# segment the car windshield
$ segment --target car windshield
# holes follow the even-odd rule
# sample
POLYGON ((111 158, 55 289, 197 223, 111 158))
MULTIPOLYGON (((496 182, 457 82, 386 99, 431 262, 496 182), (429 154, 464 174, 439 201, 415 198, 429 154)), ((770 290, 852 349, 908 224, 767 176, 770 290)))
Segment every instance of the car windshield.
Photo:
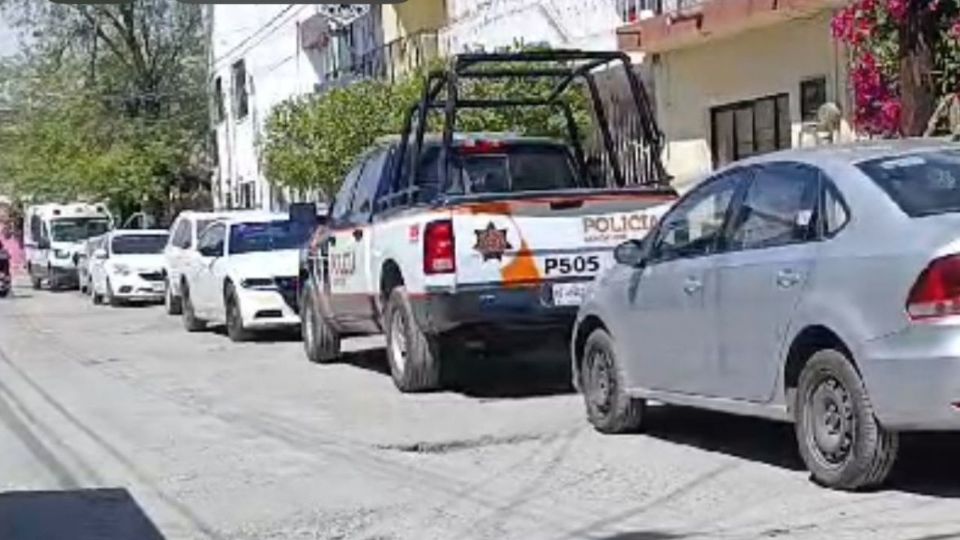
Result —
POLYGON ((118 255, 127 254, 157 254, 162 252, 167 242, 167 235, 163 234, 125 234, 113 238, 111 244, 111 252, 118 255))
POLYGON ((110 226, 108 219, 97 217, 95 218, 62 218, 56 219, 51 222, 51 237, 53 241, 64 242, 78 242, 104 233, 108 231, 110 226))
POLYGON ((960 151, 950 150, 939 150, 912 153, 893 157, 874 159, 860 163, 858 167, 881 187, 900 207, 904 212, 913 217, 955 212, 960 212, 960 151))
POLYGON ((307 240, 312 231, 310 227, 300 222, 288 220, 280 221, 239 223, 232 226, 230 230, 229 253, 237 254, 293 249, 299 249, 307 240))

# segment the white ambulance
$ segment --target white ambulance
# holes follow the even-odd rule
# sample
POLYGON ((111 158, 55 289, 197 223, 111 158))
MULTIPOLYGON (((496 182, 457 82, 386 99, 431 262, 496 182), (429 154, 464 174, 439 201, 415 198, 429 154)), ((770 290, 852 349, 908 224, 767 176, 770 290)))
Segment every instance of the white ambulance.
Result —
POLYGON ((113 228, 113 219, 105 204, 77 203, 63 204, 45 204, 28 207, 25 212, 24 231, 24 246, 29 274, 33 288, 39 289, 45 281, 51 289, 78 286, 77 260, 84 243, 88 238, 103 234, 113 228))

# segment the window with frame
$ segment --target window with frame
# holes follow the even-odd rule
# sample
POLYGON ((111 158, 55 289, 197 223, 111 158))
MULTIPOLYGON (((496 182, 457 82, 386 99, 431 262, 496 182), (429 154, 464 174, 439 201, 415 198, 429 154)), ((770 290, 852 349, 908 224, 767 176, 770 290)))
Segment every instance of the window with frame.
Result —
POLYGON ((826 77, 822 76, 801 81, 800 86, 800 95, 801 119, 805 122, 816 121, 820 107, 826 103, 826 77))
POLYGON ((811 167, 792 163, 777 163, 754 168, 752 179, 727 236, 727 250, 738 250, 767 248, 809 241, 815 238, 814 216, 819 188, 819 171, 811 167))
POLYGON ((186 249, 190 247, 190 219, 184 219, 178 223, 173 233, 171 244, 176 247, 183 249, 186 249))
POLYGON ((714 167, 719 167, 740 159, 777 150, 791 147, 792 140, 788 93, 711 108, 712 156, 714 167))
POLYGON ((832 237, 842 229, 849 220, 849 211, 842 197, 835 186, 830 181, 824 181, 822 210, 823 234, 827 237, 832 237))
POLYGON ((367 157, 363 165, 351 203, 351 223, 362 223, 368 221, 372 215, 374 198, 377 196, 377 192, 381 182, 384 166, 389 154, 385 149, 378 149, 367 157))
POLYGON ((234 114, 237 120, 243 120, 249 113, 247 82, 247 74, 244 60, 239 60, 232 65, 232 74, 234 114))
POLYGON ((357 186, 358 180, 363 170, 365 161, 361 160, 348 173, 344 180, 340 190, 335 197, 333 205, 331 209, 330 218, 334 226, 348 219, 351 211, 354 194, 357 186))
POLYGON ((665 216, 658 230, 652 256, 653 260, 660 261, 704 255, 712 252, 722 232, 730 205, 744 177, 744 172, 739 170, 729 172, 710 181, 693 192, 684 199, 669 213, 665 216))
POLYGON ((221 255, 224 253, 225 229, 225 225, 221 223, 217 223, 207 229, 198 240, 198 250, 203 251, 211 249, 221 255))
POLYGON ((215 122, 218 123, 222 122, 225 118, 223 87, 222 77, 219 76, 214 79, 214 87, 213 91, 214 105, 215 122))

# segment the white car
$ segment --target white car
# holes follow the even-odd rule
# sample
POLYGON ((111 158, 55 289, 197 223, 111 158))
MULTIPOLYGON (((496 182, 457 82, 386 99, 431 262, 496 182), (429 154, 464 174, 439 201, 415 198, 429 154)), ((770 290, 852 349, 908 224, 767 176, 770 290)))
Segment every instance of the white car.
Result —
POLYGON ((168 232, 164 231, 138 230, 115 230, 105 235, 102 246, 94 250, 89 266, 91 294, 94 305, 105 301, 113 306, 128 301, 161 301, 165 294, 165 285, 163 267, 163 249, 167 241, 168 232))
POLYGON ((164 268, 167 280, 167 287, 165 297, 165 305, 167 313, 171 315, 180 315, 182 309, 180 291, 179 287, 184 270, 195 252, 197 241, 201 232, 214 220, 225 217, 228 213, 188 211, 179 213, 169 230, 170 234, 167 245, 164 250, 164 268))
POLYGON ((107 235, 104 234, 87 239, 83 244, 82 247, 75 255, 80 292, 88 295, 92 294, 90 267, 93 259, 93 255, 96 250, 103 247, 107 235))
POLYGON ((300 326, 297 310, 297 285, 299 248, 304 244, 312 231, 310 227, 281 213, 251 213, 247 212, 216 220, 201 233, 197 247, 180 279, 179 288, 181 295, 184 326, 189 331, 200 331, 210 322, 226 324, 229 337, 235 342, 250 339, 254 330, 300 326))

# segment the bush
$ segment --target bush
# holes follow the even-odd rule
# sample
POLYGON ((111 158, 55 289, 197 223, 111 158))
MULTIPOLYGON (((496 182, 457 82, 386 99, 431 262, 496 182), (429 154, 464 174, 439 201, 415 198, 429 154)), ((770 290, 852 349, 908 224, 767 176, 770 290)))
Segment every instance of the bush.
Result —
MULTIPOLYGON (((333 194, 357 157, 379 137, 402 132, 404 113, 419 100, 425 78, 421 75, 392 84, 376 81, 366 81, 320 94, 289 100, 273 109, 266 122, 266 133, 263 155, 265 175, 272 184, 300 191, 318 190, 328 197, 333 194)), ((457 131, 483 131, 514 132, 524 135, 567 137, 566 123, 560 111, 544 107, 528 108, 511 108, 459 110, 457 120, 457 131)), ((462 85, 462 97, 481 98, 527 98, 546 95, 552 89, 553 81, 512 79, 508 80, 484 80, 462 85)), ((587 133, 585 127, 589 122, 585 95, 573 87, 564 98, 573 107, 581 134, 587 133)), ((432 113, 427 130, 436 131, 441 124, 438 113, 432 113)))

